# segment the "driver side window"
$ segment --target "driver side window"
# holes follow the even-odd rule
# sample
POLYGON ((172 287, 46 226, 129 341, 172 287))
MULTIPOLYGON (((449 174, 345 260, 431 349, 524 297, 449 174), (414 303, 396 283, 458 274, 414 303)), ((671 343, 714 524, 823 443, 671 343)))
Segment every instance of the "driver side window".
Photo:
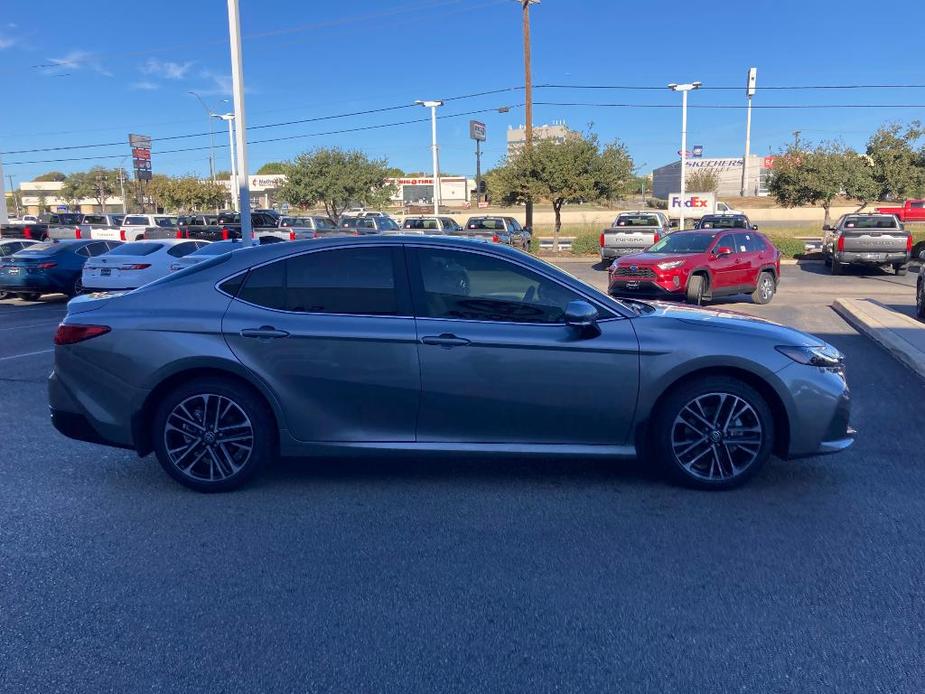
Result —
POLYGON ((482 321, 559 324, 564 322, 564 312, 569 302, 583 297, 558 283, 503 259, 462 251, 438 249, 415 249, 419 277, 416 278, 416 312, 419 317, 482 321))

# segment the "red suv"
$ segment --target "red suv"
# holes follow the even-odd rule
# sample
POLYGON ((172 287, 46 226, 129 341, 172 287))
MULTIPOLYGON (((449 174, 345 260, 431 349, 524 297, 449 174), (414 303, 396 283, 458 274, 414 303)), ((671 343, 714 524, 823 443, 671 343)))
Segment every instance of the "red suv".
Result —
POLYGON ((615 296, 683 297, 690 303, 699 304, 720 296, 750 293, 755 303, 764 304, 771 302, 780 280, 780 251, 762 234, 750 229, 717 229, 674 232, 640 254, 625 256, 615 261, 609 270, 609 293, 615 296))

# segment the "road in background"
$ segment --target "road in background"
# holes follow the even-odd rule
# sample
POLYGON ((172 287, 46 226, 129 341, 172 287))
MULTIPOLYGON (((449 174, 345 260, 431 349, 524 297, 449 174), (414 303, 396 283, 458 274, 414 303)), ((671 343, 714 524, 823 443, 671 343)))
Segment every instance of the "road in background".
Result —
MULTIPOLYGON (((858 443, 841 456, 772 463, 746 487, 726 493, 701 493, 670 486, 640 463, 452 458, 294 461, 277 464, 245 490, 225 495, 198 495, 170 481, 152 458, 66 440, 49 427, 44 382, 51 367, 50 338, 64 303, 0 302, 0 545, 0 691, 404 691, 863 691, 921 691, 924 678, 925 475, 921 458, 925 434, 915 415, 925 400, 925 385, 880 348, 854 331, 826 305, 833 296, 876 291, 883 301, 911 306, 911 279, 883 275, 828 277, 820 266, 786 267, 781 292, 769 306, 725 300, 724 307, 774 318, 814 332, 846 352, 858 443)), ((584 261, 563 266, 601 285, 605 274, 584 261)))

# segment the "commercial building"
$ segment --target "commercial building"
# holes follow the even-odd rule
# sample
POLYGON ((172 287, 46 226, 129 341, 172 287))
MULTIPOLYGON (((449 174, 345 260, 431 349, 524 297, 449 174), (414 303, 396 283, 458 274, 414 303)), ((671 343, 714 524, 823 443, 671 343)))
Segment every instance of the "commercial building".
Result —
MULTIPOLYGON (((743 157, 730 157, 728 158, 687 158, 687 176, 699 171, 711 171, 717 174, 718 181, 717 195, 721 197, 739 196, 742 188, 742 179, 743 157)), ((749 158, 746 185, 746 196, 767 195, 767 184, 774 157, 764 157, 752 154, 749 158)), ((672 163, 653 170, 653 194, 656 198, 667 199, 670 194, 680 192, 681 170, 681 161, 672 163)))
MULTIPOLYGON (((433 177, 411 177, 388 178, 387 182, 392 184, 395 189, 391 197, 392 204, 398 206, 429 206, 433 204, 434 192, 434 182, 433 177)), ((475 190, 475 181, 466 177, 454 176, 440 176, 440 204, 451 207, 469 207, 470 192, 475 190)))
MULTIPOLYGON (((573 132, 567 126, 564 121, 555 121, 551 124, 533 125, 533 141, 553 141, 559 143, 564 142, 573 132)), ((507 152, 509 156, 521 150, 526 142, 526 129, 523 124, 516 128, 510 126, 507 132, 507 152)))

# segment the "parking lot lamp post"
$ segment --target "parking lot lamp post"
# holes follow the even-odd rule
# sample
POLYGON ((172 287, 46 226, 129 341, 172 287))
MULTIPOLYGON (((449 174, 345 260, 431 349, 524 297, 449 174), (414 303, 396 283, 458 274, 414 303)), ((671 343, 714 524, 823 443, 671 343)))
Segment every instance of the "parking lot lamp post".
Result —
POLYGON ((442 100, 417 100, 415 103, 431 109, 432 141, 432 157, 434 184, 433 189, 433 209, 434 215, 439 215, 439 205, 441 197, 441 191, 439 173, 439 163, 437 137, 436 114, 436 109, 444 103, 442 100))
POLYGON ((232 210, 237 211, 239 206, 237 202, 238 194, 238 184, 233 121, 235 117, 235 113, 227 113, 223 114, 214 114, 215 117, 227 122, 228 128, 231 175, 232 210))
POLYGON ((696 82, 681 84, 672 83, 668 85, 668 88, 676 92, 682 92, 682 118, 681 145, 680 190, 681 204, 679 226, 680 231, 684 229, 685 219, 684 201, 686 192, 686 170, 687 148, 687 100, 688 92, 701 88, 702 82, 696 81, 696 82))
POLYGON ((757 68, 751 67, 748 72, 746 93, 747 97, 747 115, 746 128, 745 151, 743 162, 741 192, 741 196, 744 197, 749 187, 748 170, 750 151, 751 125, 752 113, 752 97, 754 96, 756 89, 757 68))
POLYGON ((252 231, 250 208, 250 192, 248 174, 246 127, 245 92, 243 70, 243 55, 241 41, 240 16, 238 0, 228 0, 228 9, 232 75, 232 90, 236 152, 236 172, 238 207, 240 215, 242 242, 247 245, 256 245, 256 240, 252 231))

